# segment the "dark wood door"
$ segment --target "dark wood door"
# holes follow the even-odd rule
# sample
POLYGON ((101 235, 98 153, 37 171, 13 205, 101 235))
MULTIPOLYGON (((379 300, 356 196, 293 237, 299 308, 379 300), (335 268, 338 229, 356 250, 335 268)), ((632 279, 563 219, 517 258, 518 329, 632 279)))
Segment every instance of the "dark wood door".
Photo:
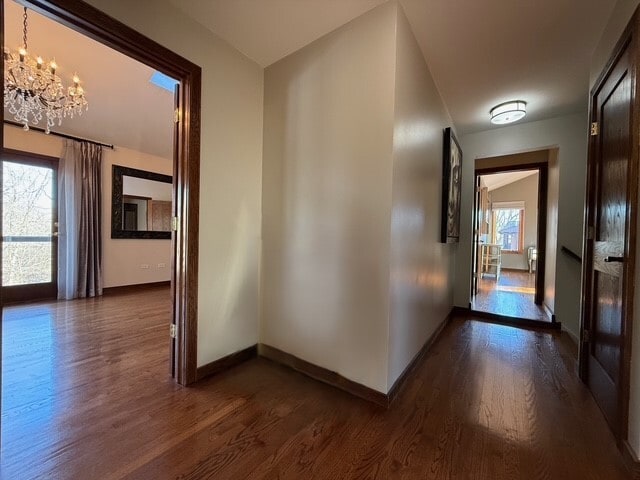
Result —
POLYGON ((56 158, 5 149, 1 154, 3 175, 3 190, 2 245, 3 249, 2 288, 5 303, 27 301, 57 297, 57 255, 58 251, 57 232, 57 172, 58 162, 56 158))
POLYGON ((623 391, 624 380, 623 369, 623 355, 625 328, 625 297, 631 293, 627 287, 631 272, 629 266, 629 226, 630 184, 632 149, 632 110, 634 77, 631 62, 631 43, 624 49, 594 92, 592 100, 592 119, 594 123, 590 147, 587 230, 585 264, 585 295, 583 333, 584 370, 582 375, 615 434, 619 437, 622 433, 624 404, 623 391))

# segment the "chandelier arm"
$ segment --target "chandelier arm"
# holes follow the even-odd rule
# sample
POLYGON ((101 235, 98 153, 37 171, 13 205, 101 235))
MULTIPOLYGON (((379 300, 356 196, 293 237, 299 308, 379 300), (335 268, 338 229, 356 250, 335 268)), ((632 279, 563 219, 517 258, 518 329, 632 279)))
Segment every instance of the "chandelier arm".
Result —
POLYGON ((24 7, 23 20, 23 38, 24 50, 28 50, 27 34, 28 26, 28 20, 27 7, 24 7))

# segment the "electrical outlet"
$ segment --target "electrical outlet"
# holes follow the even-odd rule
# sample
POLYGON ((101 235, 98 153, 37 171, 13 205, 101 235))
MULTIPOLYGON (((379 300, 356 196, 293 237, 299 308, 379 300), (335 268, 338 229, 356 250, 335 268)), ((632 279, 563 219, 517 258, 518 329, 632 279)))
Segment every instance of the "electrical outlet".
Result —
POLYGON ((149 264, 141 264, 140 267, 142 269, 149 269, 149 264))
POLYGON ((158 263, 157 266, 157 268, 166 268, 166 264, 164 263, 158 263))

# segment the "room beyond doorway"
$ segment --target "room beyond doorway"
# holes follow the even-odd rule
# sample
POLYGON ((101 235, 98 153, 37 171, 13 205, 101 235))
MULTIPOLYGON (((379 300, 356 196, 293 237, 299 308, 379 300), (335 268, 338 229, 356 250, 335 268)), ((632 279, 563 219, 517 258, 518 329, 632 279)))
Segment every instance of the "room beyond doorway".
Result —
POLYGON ((550 246, 557 230, 557 223, 553 214, 548 218, 548 204, 554 209, 556 202, 549 192, 549 160, 557 161, 557 150, 542 150, 533 152, 483 159, 476 159, 474 225, 470 308, 474 311, 489 315, 540 322, 552 322, 554 318, 551 308, 553 301, 547 302, 548 291, 545 281, 546 253, 549 249, 555 259, 555 244, 550 246), (547 242, 547 230, 551 230, 551 242, 547 242))

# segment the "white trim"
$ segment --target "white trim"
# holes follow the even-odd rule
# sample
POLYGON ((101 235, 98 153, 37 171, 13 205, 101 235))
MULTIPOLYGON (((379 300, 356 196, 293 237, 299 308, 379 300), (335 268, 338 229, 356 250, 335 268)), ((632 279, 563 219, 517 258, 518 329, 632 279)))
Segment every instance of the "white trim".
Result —
POLYGON ((524 210, 525 208, 525 202, 523 201, 511 201, 507 202, 492 202, 491 206, 492 210, 499 209, 515 209, 524 210))

